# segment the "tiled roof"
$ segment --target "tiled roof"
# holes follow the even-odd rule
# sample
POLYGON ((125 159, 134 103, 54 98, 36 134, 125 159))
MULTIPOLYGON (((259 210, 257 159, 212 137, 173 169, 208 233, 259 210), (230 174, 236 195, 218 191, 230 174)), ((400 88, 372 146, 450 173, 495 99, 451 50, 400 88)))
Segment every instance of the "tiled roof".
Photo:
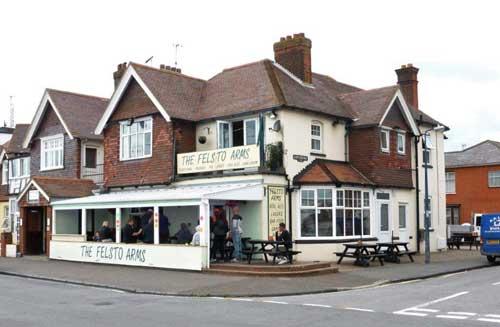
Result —
POLYGON ((50 97, 60 114, 62 119, 66 124, 71 133, 74 137, 87 138, 96 138, 94 131, 99 120, 103 114, 108 102, 108 99, 104 98, 51 89, 46 89, 50 97))
POLYGON ((12 154, 16 153, 20 154, 29 153, 29 149, 23 148, 22 145, 27 131, 30 126, 29 124, 17 124, 10 140, 6 143, 4 145, 7 154, 12 154))
POLYGON ((500 142, 489 140, 487 140, 480 143, 460 151, 450 152, 445 153, 445 162, 446 168, 465 167, 492 165, 500 164, 500 142))
POLYGON ((367 178, 350 164, 346 162, 326 160, 324 159, 316 159, 303 169, 294 179, 294 184, 302 185, 303 184, 343 184, 367 186, 372 186, 375 184, 367 178))
POLYGON ((51 198, 56 198, 60 199, 65 198, 72 198, 89 196, 93 194, 91 190, 96 189, 96 186, 92 180, 83 179, 69 178, 47 177, 36 176, 31 179, 51 198))

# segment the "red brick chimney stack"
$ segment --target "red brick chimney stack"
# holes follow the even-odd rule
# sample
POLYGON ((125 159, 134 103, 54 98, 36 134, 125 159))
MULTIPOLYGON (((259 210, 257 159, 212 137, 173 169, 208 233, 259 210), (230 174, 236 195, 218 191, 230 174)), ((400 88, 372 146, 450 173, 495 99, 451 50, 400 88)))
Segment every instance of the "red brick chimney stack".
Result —
POLYGON ((276 42, 273 47, 274 51, 275 61, 288 70, 297 77, 306 83, 312 84, 311 55, 311 50, 312 44, 311 40, 305 37, 304 33, 299 33, 292 36, 282 37, 279 42, 276 42))
POLYGON ((127 63, 125 62, 120 64, 117 67, 117 69, 113 74, 115 89, 116 89, 119 83, 127 68, 127 63))
POLYGON ((411 64, 403 65, 402 64, 401 68, 395 70, 398 78, 398 83, 407 102, 416 109, 418 109, 418 81, 417 77, 419 69, 415 67, 411 64))

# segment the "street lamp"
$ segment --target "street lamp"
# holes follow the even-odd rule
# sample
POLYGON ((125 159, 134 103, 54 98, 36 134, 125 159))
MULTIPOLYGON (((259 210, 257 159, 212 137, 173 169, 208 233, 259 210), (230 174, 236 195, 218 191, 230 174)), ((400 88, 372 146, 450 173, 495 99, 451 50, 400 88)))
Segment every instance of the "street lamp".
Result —
POLYGON ((427 134, 431 131, 439 131, 444 130, 445 126, 437 126, 429 129, 419 135, 419 137, 422 137, 423 143, 424 153, 426 153, 428 158, 427 162, 424 162, 424 174, 425 178, 424 182, 425 186, 424 205, 424 233, 425 255, 425 264, 430 264, 430 224, 431 226, 430 214, 431 206, 429 196, 428 173, 428 168, 429 164, 430 154, 426 138, 427 134))

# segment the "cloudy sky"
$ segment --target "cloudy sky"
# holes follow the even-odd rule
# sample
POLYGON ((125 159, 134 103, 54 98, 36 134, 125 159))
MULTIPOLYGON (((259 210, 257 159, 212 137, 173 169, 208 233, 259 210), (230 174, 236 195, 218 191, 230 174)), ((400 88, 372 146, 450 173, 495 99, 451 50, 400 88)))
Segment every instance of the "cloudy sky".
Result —
POLYGON ((460 149, 464 144, 469 146, 485 139, 500 139, 500 77, 499 8, 494 1, 327 1, 160 1, 26 1, 0 1, 0 62, 2 75, 0 81, 0 121, 8 120, 9 96, 14 96, 17 123, 30 122, 44 91, 47 87, 109 97, 113 88, 112 74, 118 63, 126 61, 142 62, 154 55, 153 65, 174 63, 174 43, 182 43, 177 61, 185 74, 207 79, 225 68, 265 58, 273 59, 272 43, 289 34, 303 32, 313 41, 312 58, 313 70, 366 89, 394 84, 396 80, 394 69, 405 63, 412 63, 419 68, 420 108, 449 127, 447 150, 460 149))

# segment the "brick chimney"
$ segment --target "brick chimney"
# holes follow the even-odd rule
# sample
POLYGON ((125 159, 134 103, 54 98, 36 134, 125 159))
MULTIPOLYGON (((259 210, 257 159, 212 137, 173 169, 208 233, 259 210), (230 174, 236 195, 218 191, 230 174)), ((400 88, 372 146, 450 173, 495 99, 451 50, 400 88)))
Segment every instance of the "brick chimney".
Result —
POLYGON ((398 78, 398 83, 407 102, 416 109, 418 109, 418 81, 417 77, 419 69, 415 67, 411 64, 403 65, 402 64, 401 68, 395 70, 398 78))
POLYGON ((276 62, 288 70, 297 77, 306 83, 312 84, 311 57, 311 50, 312 44, 311 40, 305 37, 304 33, 299 33, 292 36, 282 37, 279 42, 274 43, 274 54, 276 62))
POLYGON ((119 83, 127 68, 127 63, 125 62, 120 64, 117 67, 117 69, 113 74, 115 89, 116 89, 119 83))

